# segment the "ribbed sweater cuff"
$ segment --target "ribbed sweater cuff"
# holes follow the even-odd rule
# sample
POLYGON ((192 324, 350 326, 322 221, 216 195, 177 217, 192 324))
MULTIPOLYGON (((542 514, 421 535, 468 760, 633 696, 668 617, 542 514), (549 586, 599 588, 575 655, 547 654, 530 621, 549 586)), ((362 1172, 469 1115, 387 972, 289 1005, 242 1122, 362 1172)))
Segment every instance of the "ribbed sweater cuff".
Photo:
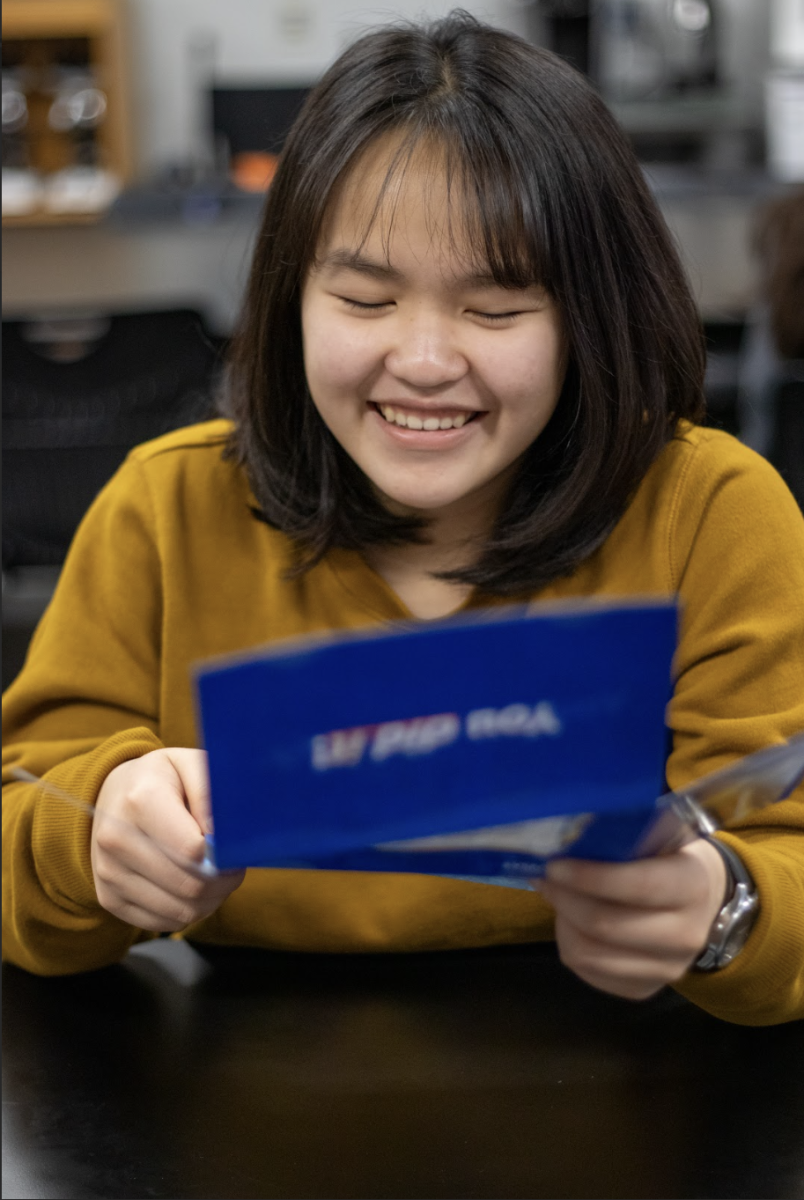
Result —
POLYGON ((90 856, 91 832, 91 815, 84 806, 94 806, 103 783, 111 771, 124 762, 137 758, 162 747, 161 741, 147 727, 137 727, 114 734, 93 750, 62 763, 45 774, 44 782, 66 794, 63 798, 43 789, 40 793, 33 819, 32 846, 34 861, 40 881, 55 903, 76 912, 98 907, 90 856), (78 803, 72 804, 67 796, 73 797, 78 803))
POLYGON ((804 890, 801 879, 801 848, 804 833, 792 833, 769 842, 750 842, 732 835, 719 835, 739 853, 756 883, 760 898, 760 910, 754 927, 744 948, 731 964, 719 971, 704 973, 689 972, 675 987, 678 992, 712 1014, 728 1021, 746 1025, 767 1025, 804 1018, 804 890))

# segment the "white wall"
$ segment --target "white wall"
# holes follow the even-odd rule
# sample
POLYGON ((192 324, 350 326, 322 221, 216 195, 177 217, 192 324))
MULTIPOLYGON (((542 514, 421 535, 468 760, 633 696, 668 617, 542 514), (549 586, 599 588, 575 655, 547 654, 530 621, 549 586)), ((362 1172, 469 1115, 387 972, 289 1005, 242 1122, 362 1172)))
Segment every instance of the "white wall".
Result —
POLYGON ((763 98, 763 82, 768 63, 770 30, 770 13, 767 0, 719 0, 718 6, 720 37, 718 64, 720 79, 748 106, 760 109, 763 98))
POLYGON ((771 39, 771 46, 774 58, 780 66, 794 66, 800 69, 804 64, 804 0, 773 0, 772 8, 771 39))
POLYGON ((129 38, 135 151, 139 172, 146 175, 169 163, 188 160, 199 148, 201 115, 196 100, 198 82, 213 72, 225 82, 307 84, 315 80, 348 42, 369 26, 398 18, 438 17, 459 5, 479 17, 514 32, 525 33, 525 5, 519 0, 396 0, 392 3, 357 4, 352 0, 125 0, 129 38))

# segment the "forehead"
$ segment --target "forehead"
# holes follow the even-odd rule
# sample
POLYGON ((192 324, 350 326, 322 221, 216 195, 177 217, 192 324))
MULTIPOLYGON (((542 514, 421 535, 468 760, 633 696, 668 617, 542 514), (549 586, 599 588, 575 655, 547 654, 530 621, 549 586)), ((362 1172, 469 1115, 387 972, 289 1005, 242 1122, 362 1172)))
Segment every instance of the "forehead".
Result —
POLYGON ((466 189, 454 174, 444 152, 436 145, 421 142, 409 149, 398 138, 386 137, 373 144, 353 163, 338 184, 327 206, 316 255, 319 265, 329 257, 329 265, 342 265, 347 259, 346 251, 356 254, 369 249, 373 258, 382 257, 389 266, 397 253, 415 251, 435 256, 448 271, 489 275, 489 264, 474 233, 477 222, 476 206, 468 204, 466 189))

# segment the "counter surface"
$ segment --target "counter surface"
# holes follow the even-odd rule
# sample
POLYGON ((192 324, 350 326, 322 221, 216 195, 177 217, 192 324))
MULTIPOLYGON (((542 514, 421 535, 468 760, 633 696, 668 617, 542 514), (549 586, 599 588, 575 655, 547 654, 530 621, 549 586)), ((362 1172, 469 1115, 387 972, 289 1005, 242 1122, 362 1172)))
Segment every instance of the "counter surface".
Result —
POLYGON ((587 988, 561 966, 551 945, 425 955, 330 957, 203 949, 165 938, 137 949, 119 966, 77 978, 41 979, 4 967, 4 1198, 233 1197, 804 1197, 804 1023, 758 1030, 722 1024, 668 991, 642 1005, 616 999, 587 988))

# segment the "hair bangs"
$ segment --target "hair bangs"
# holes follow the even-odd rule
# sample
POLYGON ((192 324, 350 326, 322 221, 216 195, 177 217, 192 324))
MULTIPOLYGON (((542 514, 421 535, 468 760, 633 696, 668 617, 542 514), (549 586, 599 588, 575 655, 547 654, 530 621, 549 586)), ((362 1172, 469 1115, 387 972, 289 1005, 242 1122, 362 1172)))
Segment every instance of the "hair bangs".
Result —
MULTIPOLYGON (((473 144, 460 145, 460 157, 457 163, 458 189, 462 198, 464 230, 469 245, 482 246, 486 267, 496 283, 503 287, 516 288, 539 286, 553 293, 553 271, 542 207, 527 174, 519 172, 509 157, 499 146, 472 139, 473 144)), ((449 140, 446 151, 448 158, 456 154, 459 145, 449 140)))
POLYGON ((364 167, 375 154, 384 157, 385 165, 375 192, 367 199, 364 193, 359 200, 365 216, 357 244, 351 249, 360 254, 375 228, 379 231, 386 260, 390 265, 390 249, 395 229, 397 208, 410 170, 417 169, 426 182, 422 200, 426 211, 430 211, 432 196, 438 188, 446 188, 447 204, 443 222, 433 219, 432 234, 458 258, 467 275, 489 275, 500 288, 514 289, 541 286, 552 292, 552 273, 541 206, 529 188, 528 174, 513 171, 508 157, 496 146, 466 137, 466 126, 435 129, 423 122, 409 121, 406 125, 387 130, 361 149, 344 169, 328 199, 320 233, 326 230, 326 214, 331 213, 352 181, 359 177, 361 189, 365 187, 364 167))

